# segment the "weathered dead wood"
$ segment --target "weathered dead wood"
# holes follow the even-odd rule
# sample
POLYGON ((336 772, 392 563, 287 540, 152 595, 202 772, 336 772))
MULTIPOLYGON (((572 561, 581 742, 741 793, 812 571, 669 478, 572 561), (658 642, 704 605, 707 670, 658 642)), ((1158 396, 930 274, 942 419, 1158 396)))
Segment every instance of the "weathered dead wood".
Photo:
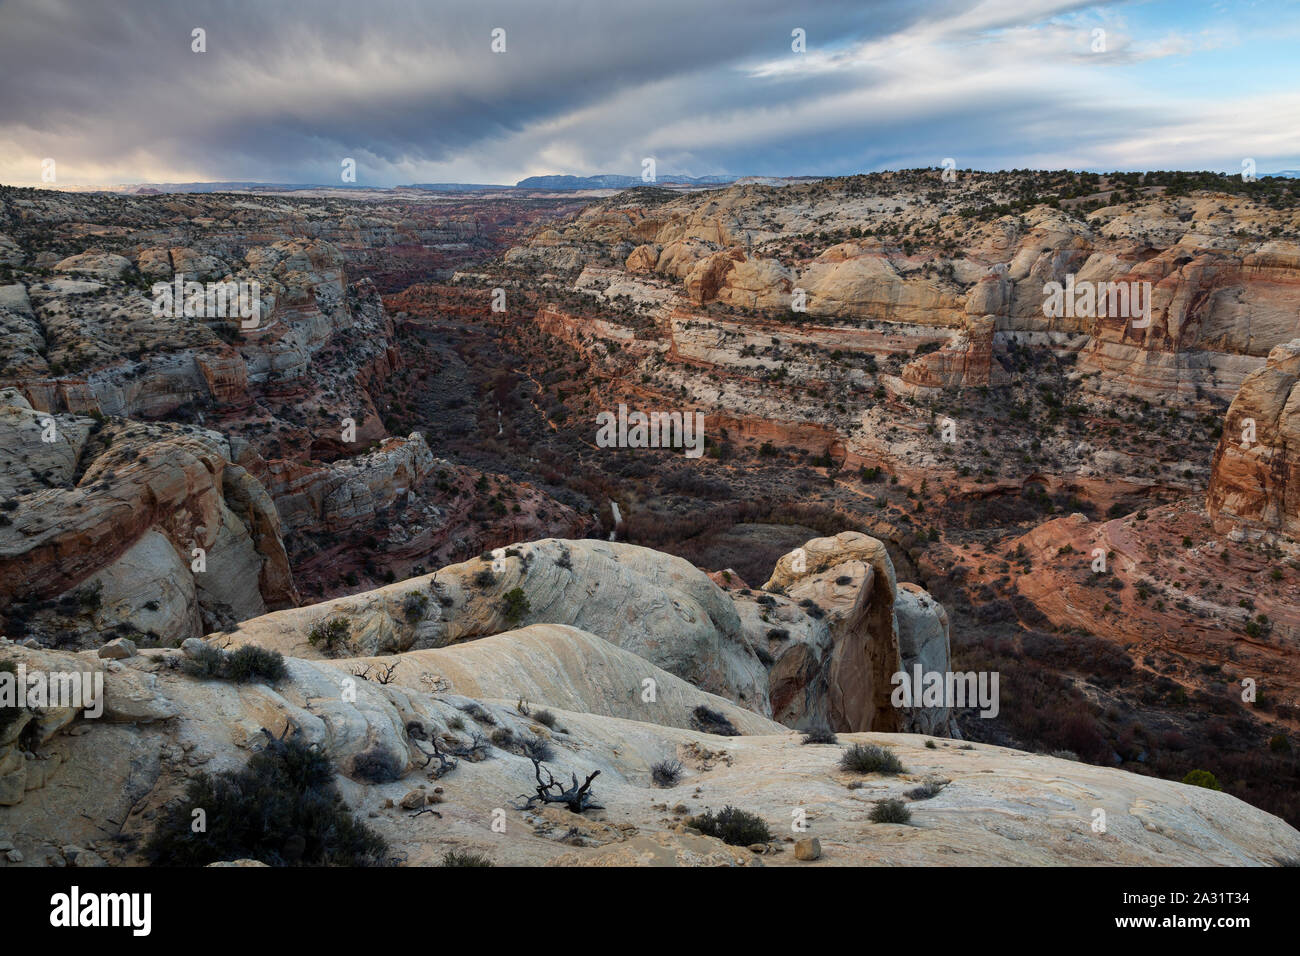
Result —
POLYGON ((529 757, 534 767, 537 785, 535 794, 526 797, 525 802, 515 809, 530 809, 537 803, 557 803, 565 805, 571 812, 578 813, 591 809, 604 809, 604 807, 593 802, 590 790, 593 781, 600 774, 600 770, 594 771, 580 786, 575 772, 571 776, 571 785, 567 788, 555 780, 549 770, 545 770, 540 760, 534 757, 529 757))

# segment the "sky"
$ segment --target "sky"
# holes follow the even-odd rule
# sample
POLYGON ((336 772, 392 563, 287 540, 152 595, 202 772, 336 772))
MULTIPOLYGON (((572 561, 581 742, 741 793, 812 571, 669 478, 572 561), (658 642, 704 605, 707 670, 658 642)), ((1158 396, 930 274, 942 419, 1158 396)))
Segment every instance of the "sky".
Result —
POLYGON ((797 3, 682 0, 568 2, 469 0, 0 0, 0 184, 42 185, 42 168, 53 168, 54 185, 213 181, 338 184, 347 158, 355 161, 357 186, 442 182, 511 183, 529 175, 618 173, 639 176, 648 157, 659 175, 841 175, 893 168, 934 167, 951 157, 958 169, 1213 169, 1237 173, 1249 157, 1260 173, 1300 168, 1300 0, 1158 0, 1097 5, 1051 0, 828 0, 797 3), (204 30, 204 51, 196 51, 195 29, 204 30))

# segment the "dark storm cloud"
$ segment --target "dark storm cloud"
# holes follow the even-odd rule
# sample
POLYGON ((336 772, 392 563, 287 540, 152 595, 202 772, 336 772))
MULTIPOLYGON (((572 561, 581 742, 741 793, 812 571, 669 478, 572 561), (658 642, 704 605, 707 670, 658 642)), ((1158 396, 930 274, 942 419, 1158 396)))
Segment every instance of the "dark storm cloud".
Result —
MULTIPOLYGON (((492 3, 342 2, 86 2, 10 0, 0 10, 0 181, 34 181, 41 157, 57 158, 62 182, 192 178, 337 183, 341 158, 354 157, 362 184, 441 180, 508 181, 535 172, 639 172, 641 156, 655 156, 661 172, 822 173, 901 164, 936 164, 942 156, 958 155, 960 165, 1071 154, 1079 123, 1102 116, 1140 129, 1161 122, 1157 108, 1141 109, 1117 96, 1074 97, 1072 71, 1100 80, 1104 71, 1080 54, 1089 23, 1068 21, 1080 4, 1059 0, 825 1, 799 8, 774 0, 737 4, 688 2, 492 3), (808 54, 791 53, 791 30, 806 30, 808 54), (505 28, 507 53, 491 53, 491 30, 505 28), (206 29, 207 53, 191 52, 191 30, 206 29), (1025 82, 1034 67, 1053 73, 1048 82, 1025 82)), ((1094 137, 1080 153, 1079 165, 1106 151, 1106 137, 1094 137)), ((1118 31, 1112 43, 1117 58, 1128 50, 1118 31)))
POLYGON ((337 176, 338 157, 349 154, 374 167, 447 161, 470 144, 498 139, 631 88, 761 55, 776 56, 788 48, 791 28, 801 26, 816 40, 893 28, 907 22, 909 4, 824 3, 795 19, 777 2, 754 4, 731 11, 692 2, 527 4, 362 2, 272 3, 82 3, 30 0, 0 7, 0 59, 5 95, 0 104, 0 127, 31 143, 33 155, 85 153, 106 164, 147 149, 164 162, 227 176, 337 176), (491 29, 506 29, 507 53, 489 51, 491 29), (191 52, 191 30, 206 29, 207 53, 191 52))

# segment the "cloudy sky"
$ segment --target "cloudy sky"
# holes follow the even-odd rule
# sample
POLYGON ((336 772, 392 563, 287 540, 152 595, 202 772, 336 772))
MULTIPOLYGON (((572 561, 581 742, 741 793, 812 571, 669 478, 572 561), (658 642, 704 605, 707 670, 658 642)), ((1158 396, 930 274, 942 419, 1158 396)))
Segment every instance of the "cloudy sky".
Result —
POLYGON ((1235 172, 1251 156, 1261 172, 1300 168, 1300 5, 1294 0, 1245 2, 1170 0, 1092 5, 1055 0, 749 0, 598 0, 571 2, 472 0, 0 0, 0 183, 40 184, 42 159, 54 159, 60 185, 239 180, 338 184, 343 157, 356 159, 358 184, 465 181, 510 184, 525 176, 549 173, 640 175, 643 157, 655 157, 659 174, 816 175, 936 165, 951 156, 960 168, 1215 169, 1235 172), (193 51, 195 28, 206 30, 206 52, 193 51), (505 52, 493 52, 493 33, 504 29, 505 52), (792 50, 796 29, 806 37, 804 53, 792 50))

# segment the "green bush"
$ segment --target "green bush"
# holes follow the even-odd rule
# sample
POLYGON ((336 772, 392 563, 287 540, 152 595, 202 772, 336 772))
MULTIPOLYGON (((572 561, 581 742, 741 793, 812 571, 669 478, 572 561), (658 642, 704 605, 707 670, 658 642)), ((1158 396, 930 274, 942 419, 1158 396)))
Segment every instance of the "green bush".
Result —
POLYGON ((419 591, 411 591, 406 594, 403 603, 404 615, 408 623, 414 624, 420 620, 426 609, 428 602, 427 596, 419 591))
POLYGON ((840 760, 841 769, 860 774, 877 773, 895 775, 905 771, 897 757, 890 751, 880 746, 868 744, 854 744, 849 750, 845 751, 840 760))
POLYGON ((756 815, 728 805, 716 813, 712 811, 690 818, 687 825, 706 835, 716 837, 730 845, 747 846, 757 843, 765 843, 771 839, 771 834, 768 826, 764 820, 756 815))
POLYGON ((507 622, 512 624, 517 622, 530 611, 530 603, 522 588, 517 587, 503 594, 503 613, 507 622))
POLYGON ((283 656, 278 652, 251 645, 245 645, 230 653, 226 659, 226 678, 238 683, 259 680, 274 683, 284 678, 287 674, 283 656))
POLYGON ((1213 773, 1203 770, 1198 769, 1187 772, 1182 781, 1185 784, 1197 786, 1216 791, 1221 791, 1222 788, 1213 773))
POLYGON ((203 866, 216 862, 248 858, 275 866, 304 865, 366 866, 383 864, 388 847, 382 837, 354 818, 334 786, 332 762, 317 748, 295 736, 282 740, 271 739, 264 749, 254 754, 243 769, 214 775, 202 773, 189 782, 184 798, 161 815, 145 847, 145 855, 156 866, 203 866), (193 832, 196 808, 205 811, 205 832, 193 832))
POLYGON ((220 679, 224 668, 225 652, 208 644, 204 644, 182 662, 182 671, 191 676, 202 679, 220 679))
POLYGON ((911 820, 911 812, 901 800, 892 798, 877 802, 868 815, 872 821, 878 823, 885 823, 908 824, 911 820))
POLYGON ((327 652, 331 652, 347 644, 350 637, 350 625, 348 619, 341 617, 318 621, 309 629, 308 639, 311 644, 327 652))

